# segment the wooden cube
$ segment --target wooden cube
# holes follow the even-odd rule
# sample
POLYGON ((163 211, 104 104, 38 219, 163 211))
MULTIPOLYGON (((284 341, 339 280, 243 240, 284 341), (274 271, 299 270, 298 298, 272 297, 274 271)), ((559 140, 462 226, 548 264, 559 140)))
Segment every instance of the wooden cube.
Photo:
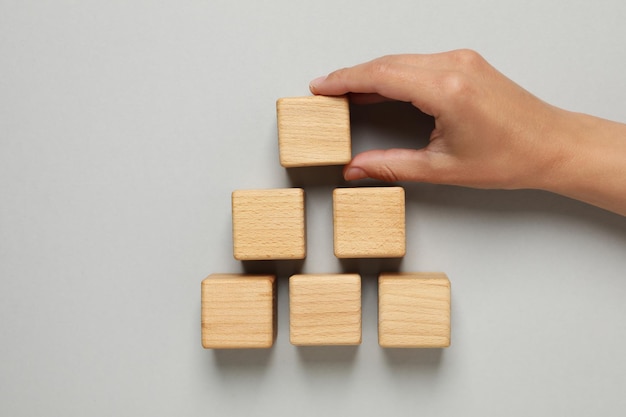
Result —
POLYGON ((278 99, 276 105, 277 111, 278 133, 280 162, 283 167, 293 167, 335 165, 347 164, 351 159, 351 146, 349 105, 347 97, 309 96, 307 97, 292 97, 278 99))
POLYGON ((426 348, 441 348, 450 346, 450 283, 446 275, 442 273, 384 273, 379 276, 379 343, 381 347, 426 348))
POLYGON ((318 275, 294 275, 289 279, 290 317, 290 340, 293 345, 357 345, 361 343, 361 279, 358 274, 318 275))
POLYGON ((334 190, 333 197, 334 227, 334 254, 339 258, 385 258, 404 257, 406 250, 405 225, 405 198, 404 189, 400 187, 375 187, 363 188, 339 188, 334 190))
POLYGON ((304 205, 304 190, 297 188, 258 190, 237 190, 232 193, 233 245, 234 257, 238 260, 302 259, 306 256, 304 205))
POLYGON ((201 321, 202 329, 202 344, 204 348, 222 349, 249 348, 268 348, 272 346, 276 336, 276 284, 275 277, 270 275, 213 274, 202 281, 201 321))

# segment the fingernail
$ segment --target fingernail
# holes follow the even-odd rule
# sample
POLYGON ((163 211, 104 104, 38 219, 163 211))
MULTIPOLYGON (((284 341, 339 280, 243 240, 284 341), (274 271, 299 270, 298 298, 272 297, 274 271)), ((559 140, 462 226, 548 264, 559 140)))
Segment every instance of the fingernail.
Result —
POLYGON ((354 167, 350 167, 345 171, 344 176, 345 180, 356 180, 361 179, 368 178, 368 176, 364 170, 360 168, 354 167))
POLYGON ((317 89, 317 86, 324 81, 327 77, 328 76, 322 76, 317 78, 316 78, 310 82, 309 87, 312 93, 316 93, 317 89))

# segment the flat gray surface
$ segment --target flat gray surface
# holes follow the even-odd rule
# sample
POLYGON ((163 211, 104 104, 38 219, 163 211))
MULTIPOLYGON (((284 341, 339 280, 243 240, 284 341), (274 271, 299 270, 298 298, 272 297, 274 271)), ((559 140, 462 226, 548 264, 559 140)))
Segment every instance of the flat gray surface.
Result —
MULTIPOLYGON (((449 350, 383 350, 377 346, 375 272, 388 264, 341 264, 332 254, 331 189, 341 183, 337 170, 287 173, 278 163, 274 102, 278 97, 308 94, 308 81, 331 70, 390 53, 439 51, 465 47, 475 48, 503 72, 545 100, 564 107, 626 121, 626 52, 626 3, 619 1, 430 1, 262 2, 192 1, 0 1, 0 416, 222 415, 509 415, 618 416, 626 410, 626 276, 626 219, 541 191, 480 191, 443 186, 407 185, 408 254, 398 268, 405 271, 445 271, 453 286, 453 343, 449 350), (285 276, 290 269, 280 265, 279 334, 274 350, 211 352, 200 347, 200 281, 211 272, 242 272, 243 266, 231 258, 230 191, 239 188, 269 188, 304 184, 307 191, 309 253, 303 272, 339 272, 349 267, 363 270, 363 344, 357 348, 294 348, 288 342, 288 304, 285 276)), ((353 109, 354 151, 375 147, 414 146, 423 140, 428 121, 403 105, 353 109)))

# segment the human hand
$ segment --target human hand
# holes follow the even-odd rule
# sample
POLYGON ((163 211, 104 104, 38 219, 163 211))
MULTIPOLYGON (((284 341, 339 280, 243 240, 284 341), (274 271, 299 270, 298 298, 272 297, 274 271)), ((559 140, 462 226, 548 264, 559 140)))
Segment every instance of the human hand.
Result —
POLYGON ((451 184, 482 188, 549 188, 556 167, 567 162, 563 132, 569 130, 569 113, 543 102, 501 74, 477 53, 468 49, 430 55, 405 55, 387 56, 349 68, 341 69, 311 82, 310 89, 314 94, 329 95, 351 94, 353 101, 362 103, 390 100, 410 102, 422 111, 434 117, 435 125, 428 147, 421 149, 396 149, 367 151, 356 156, 344 169, 344 177, 348 180, 372 178, 388 181, 416 181, 451 184))

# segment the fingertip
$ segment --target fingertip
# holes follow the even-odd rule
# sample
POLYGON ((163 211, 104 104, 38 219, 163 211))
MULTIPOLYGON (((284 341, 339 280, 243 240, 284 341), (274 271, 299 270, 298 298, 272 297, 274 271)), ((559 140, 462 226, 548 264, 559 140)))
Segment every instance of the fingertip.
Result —
POLYGON ((363 179, 368 178, 368 174, 362 169, 358 167, 355 167, 347 166, 345 170, 344 171, 344 179, 348 181, 363 179))
POLYGON ((316 78, 310 82, 309 87, 310 91, 314 94, 318 94, 318 86, 322 83, 324 82, 327 77, 328 76, 323 76, 316 78))

